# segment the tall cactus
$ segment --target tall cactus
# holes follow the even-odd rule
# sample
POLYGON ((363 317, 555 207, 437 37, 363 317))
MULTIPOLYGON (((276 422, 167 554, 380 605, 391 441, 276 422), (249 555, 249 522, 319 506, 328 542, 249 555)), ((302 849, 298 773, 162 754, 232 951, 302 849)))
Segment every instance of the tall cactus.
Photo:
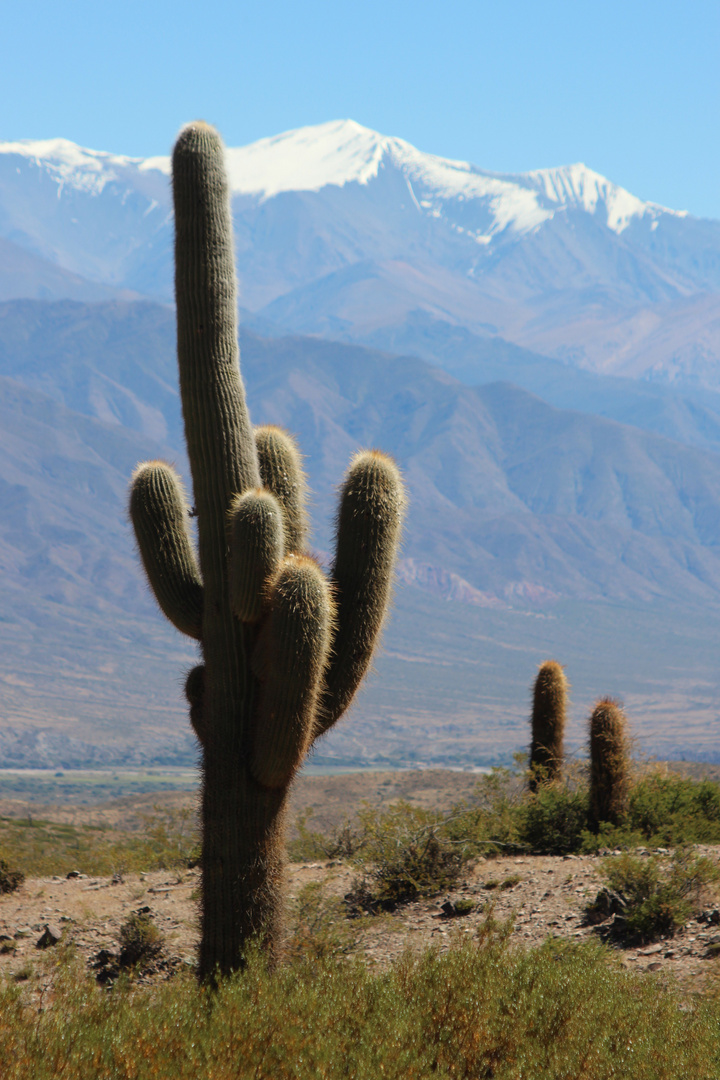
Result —
POLYGON ((173 152, 177 325, 180 386, 198 529, 197 555, 190 535, 188 505, 179 478, 170 466, 158 460, 138 466, 131 485, 130 510, 143 565, 160 607, 177 629, 200 642, 203 662, 189 673, 186 686, 191 722, 202 748, 202 861, 200 978, 210 978, 242 967, 249 937, 259 934, 275 955, 280 947, 282 926, 283 817, 291 780, 313 742, 337 721, 350 703, 368 667, 386 610, 405 501, 401 479, 394 462, 376 450, 357 454, 350 466, 341 491, 335 561, 328 578, 305 553, 304 476, 293 439, 278 428, 251 428, 238 361, 236 295, 229 196, 221 139, 212 127, 198 121, 182 130, 173 152))
POLYGON ((563 747, 566 718, 567 682, 562 665, 550 659, 541 665, 533 688, 532 731, 530 757, 530 789, 536 791, 541 781, 555 781, 560 775, 563 763, 563 747))
POLYGON ((604 697, 597 702, 590 717, 589 725, 590 773, 590 824, 596 830, 603 821, 617 826, 627 811, 630 786, 630 766, 628 728, 626 716, 619 703, 608 697, 604 697))

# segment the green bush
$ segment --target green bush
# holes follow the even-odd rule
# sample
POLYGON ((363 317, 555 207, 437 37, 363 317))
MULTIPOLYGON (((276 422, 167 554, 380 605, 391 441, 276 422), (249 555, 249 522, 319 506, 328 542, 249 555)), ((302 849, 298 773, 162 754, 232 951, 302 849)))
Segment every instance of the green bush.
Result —
POLYGON ((590 853, 607 848, 631 849, 640 846, 664 846, 691 843, 720 843, 720 784, 710 781, 694 781, 655 770, 639 778, 631 788, 627 813, 617 826, 603 821, 593 832, 589 828, 589 797, 587 781, 582 768, 577 768, 566 781, 540 784, 534 793, 527 790, 524 776, 501 768, 479 780, 474 797, 457 804, 443 814, 424 811, 400 802, 382 810, 365 807, 354 822, 345 822, 341 829, 327 837, 307 829, 306 818, 298 824, 299 834, 291 848, 295 857, 340 858, 366 866, 374 862, 397 861, 399 850, 417 830, 431 826, 436 837, 461 853, 463 862, 472 856, 517 852, 560 855, 576 852, 590 853))
POLYGON ((710 781, 696 781, 660 772, 653 772, 637 781, 631 789, 627 822, 628 828, 653 841, 655 847, 688 843, 720 843, 720 784, 710 781))
POLYGON ((622 916, 624 928, 628 935, 648 940, 673 934, 699 911, 711 885, 720 879, 720 869, 712 860, 684 848, 676 851, 670 859, 662 859, 656 856, 643 857, 626 854, 606 859, 602 862, 601 875, 611 889, 617 893, 623 907, 622 916))
POLYGON ((563 784, 549 784, 538 788, 537 792, 528 796, 518 811, 518 839, 534 853, 556 855, 561 855, 576 851, 581 847, 583 833, 587 828, 589 805, 587 789, 583 787, 573 790, 563 784))
POLYGON ((440 816, 399 801, 383 812, 366 809, 359 815, 365 834, 362 856, 363 875, 355 880, 346 900, 351 914, 393 911, 400 905, 437 894, 455 886, 472 853, 469 845, 448 835, 446 824, 440 816))
POLYGON ((315 859, 352 859, 357 856, 364 846, 367 838, 364 829, 347 820, 339 827, 327 835, 308 827, 308 822, 312 814, 311 808, 297 818, 295 825, 295 834, 288 843, 287 847, 290 860, 298 862, 315 859))
POLYGON ((341 899, 326 896, 321 883, 313 882, 302 887, 297 896, 293 898, 291 906, 293 929, 286 942, 284 952, 285 958, 294 961, 309 959, 319 960, 334 957, 352 951, 354 943, 345 918, 346 911, 341 899))
POLYGON ((496 768, 479 780, 472 798, 455 805, 446 816, 443 826, 444 833, 455 842, 465 846, 474 853, 488 856, 525 850, 525 846, 519 838, 519 825, 522 809, 528 797, 524 770, 521 774, 502 768, 496 768))
POLYGON ((127 968, 149 963, 160 955, 164 947, 164 941, 163 936, 151 918, 149 913, 141 911, 131 914, 121 926, 119 936, 121 949, 119 959, 120 968, 127 968))

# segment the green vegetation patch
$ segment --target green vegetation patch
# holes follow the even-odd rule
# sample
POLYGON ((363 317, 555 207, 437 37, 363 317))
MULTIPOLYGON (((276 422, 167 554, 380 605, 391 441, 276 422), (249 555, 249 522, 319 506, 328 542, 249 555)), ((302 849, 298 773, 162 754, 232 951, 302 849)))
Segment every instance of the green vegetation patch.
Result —
POLYGON ((356 879, 345 899, 351 914, 393 911, 400 905, 426 898, 454 888, 473 852, 468 842, 454 839, 449 833, 448 823, 437 813, 421 809, 401 800, 383 812, 367 809, 359 814, 363 838, 359 862, 363 870, 362 876, 356 879))
POLYGON ((63 876, 72 870, 95 876, 185 867, 197 860, 197 830, 192 812, 188 810, 158 810, 144 818, 141 828, 134 831, 121 830, 105 826, 73 825, 29 817, 20 819, 0 817, 0 856, 9 865, 29 877, 63 876))
POLYGON ((432 949, 406 956, 380 972, 356 959, 304 957, 269 972, 261 957, 252 955, 244 974, 222 982, 215 996, 197 987, 191 977, 182 975, 149 988, 118 980, 111 992, 101 989, 71 960, 56 973, 56 990, 39 1012, 30 992, 35 976, 20 985, 9 981, 0 990, 0 1054, 4 1080, 98 1080, 149 1079, 186 1080, 212 1076, 213 1080, 317 1080, 351 1076, 356 1080, 421 1080, 425 1077, 565 1080, 569 1077, 671 1080, 688 1077, 704 1080, 720 1075, 720 1008, 714 1000, 685 1002, 650 976, 623 972, 600 945, 549 943, 530 952, 508 947, 508 928, 487 922, 475 940, 455 946, 443 955, 432 949))
MULTIPOLYGON (((720 869, 716 862, 705 856, 699 856, 686 848, 676 850, 670 859, 636 856, 627 853, 603 860, 601 875, 615 895, 623 932, 647 940, 673 934, 691 918, 699 913, 713 885, 720 881, 720 869)), ((600 898, 588 910, 591 915, 600 898)))

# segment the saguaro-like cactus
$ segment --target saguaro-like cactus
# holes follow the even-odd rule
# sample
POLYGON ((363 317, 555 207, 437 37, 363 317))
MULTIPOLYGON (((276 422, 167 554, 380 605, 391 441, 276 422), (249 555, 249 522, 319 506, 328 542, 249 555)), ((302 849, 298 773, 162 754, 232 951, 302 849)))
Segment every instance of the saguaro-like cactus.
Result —
POLYGON ((563 743, 566 718, 567 682, 562 665, 550 659, 541 665, 534 685, 532 717, 531 721, 532 729, 530 756, 530 789, 535 791, 541 781, 553 781, 559 777, 563 762, 563 743))
POLYGON ((176 628, 200 642, 203 663, 191 670, 186 685, 191 721, 202 748, 202 874, 200 976, 204 979, 242 966, 249 937, 258 934, 275 953, 281 940, 283 841, 283 814, 291 779, 314 740, 330 728, 348 707, 368 666, 386 610, 404 506, 403 486, 395 463, 377 451, 360 452, 351 463, 341 491, 335 562, 328 578, 305 552, 304 480, 299 455, 291 437, 277 428, 251 428, 238 363, 235 279, 229 197, 221 139, 213 128, 199 121, 182 130, 173 153, 177 321, 180 386, 198 529, 197 556, 189 530, 189 508, 178 476, 169 465, 157 461, 139 465, 132 482, 130 509, 143 564, 159 605, 176 628))
POLYGON ((626 717, 620 705, 609 697, 598 701, 590 717, 589 728, 590 758, 590 821, 595 830, 602 821, 617 824, 627 809, 630 784, 629 748, 626 717))

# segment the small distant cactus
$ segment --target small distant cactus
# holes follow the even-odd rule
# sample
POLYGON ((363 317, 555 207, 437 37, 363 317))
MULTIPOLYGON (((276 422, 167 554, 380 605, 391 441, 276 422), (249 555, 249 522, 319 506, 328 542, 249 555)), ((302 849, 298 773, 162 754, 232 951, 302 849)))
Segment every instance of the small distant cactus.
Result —
POLYGON ((552 659, 541 664, 534 686, 532 718, 531 717, 532 733, 529 764, 530 768, 529 786, 532 791, 536 791, 540 783, 553 781, 559 778, 563 764, 563 744, 566 719, 567 681, 562 665, 552 659))
POLYGON ((210 979, 242 967, 249 938, 257 934, 275 955, 281 940, 284 811, 292 778, 316 738, 328 730, 348 707, 368 667, 386 611, 405 500, 400 474, 391 459, 376 451, 360 452, 352 461, 341 489, 335 561, 328 577, 305 551, 304 479, 299 454, 290 436, 276 428, 251 428, 238 361, 235 278, 229 198, 222 143, 215 130, 200 121, 182 130, 173 153, 178 356, 182 405, 198 526, 198 555, 189 531, 190 511, 177 473, 163 461, 139 465, 132 482, 130 512, 145 570, 160 607, 177 629, 200 642, 203 661, 190 672, 186 684, 191 721, 202 750, 201 934, 199 975, 210 979))
POLYGON ((617 825, 627 811, 630 782, 629 744, 626 717, 619 703, 607 697, 598 701, 590 717, 589 728, 590 756, 590 823, 596 830, 602 821, 617 825))

